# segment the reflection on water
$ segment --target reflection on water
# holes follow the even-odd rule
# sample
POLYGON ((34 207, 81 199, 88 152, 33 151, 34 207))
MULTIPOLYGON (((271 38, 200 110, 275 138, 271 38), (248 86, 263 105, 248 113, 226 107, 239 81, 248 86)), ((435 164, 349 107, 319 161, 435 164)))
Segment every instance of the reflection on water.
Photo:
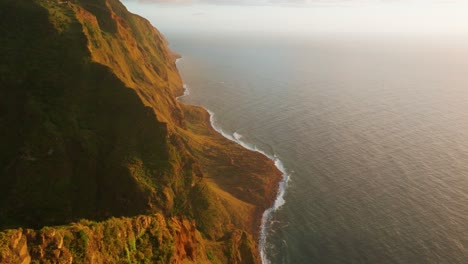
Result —
POLYGON ((243 142, 280 158, 291 177, 285 197, 286 203, 275 213, 268 226, 267 253, 273 263, 468 263, 468 50, 466 9, 439 3, 404 6, 347 4, 355 2, 346 1, 346 5, 317 5, 306 8, 291 7, 175 6, 150 6, 143 4, 129 4, 132 10, 149 18, 165 33, 173 49, 185 57, 178 65, 191 92, 181 101, 204 106, 215 113, 218 125, 229 135, 242 136, 243 142))
POLYGON ((191 94, 183 99, 188 103, 204 105, 216 113, 219 125, 227 132, 241 134, 244 140, 280 157, 292 177, 286 196, 286 204, 275 214, 268 233, 269 257, 273 263, 466 263, 468 253, 468 46, 439 43, 428 45, 413 39, 405 42, 372 39, 350 40, 323 36, 315 40, 293 43, 276 39, 261 39, 246 41, 240 38, 214 40, 210 38, 196 39, 173 38, 174 48, 185 55, 184 63, 178 64, 185 81, 190 85, 191 94))

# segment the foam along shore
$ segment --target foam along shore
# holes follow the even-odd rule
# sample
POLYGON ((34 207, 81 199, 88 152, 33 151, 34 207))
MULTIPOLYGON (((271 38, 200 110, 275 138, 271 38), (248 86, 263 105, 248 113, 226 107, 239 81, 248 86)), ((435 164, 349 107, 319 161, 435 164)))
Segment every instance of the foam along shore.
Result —
MULTIPOLYGON (((258 244, 262 263, 270 263, 266 254, 266 245, 267 233, 269 229, 270 220, 274 212, 278 210, 285 203, 284 196, 290 177, 290 173, 288 173, 279 157, 275 154, 271 155, 253 145, 242 140, 242 135, 237 132, 230 134, 226 133, 220 126, 216 124, 215 114, 216 113, 202 106, 209 114, 209 118, 211 127, 227 139, 240 145, 246 149, 259 153, 272 160, 277 168, 282 174, 282 178, 279 184, 276 198, 272 206, 266 210, 262 215, 259 239, 258 244)), ((176 98, 179 99, 190 94, 189 88, 186 83, 183 85, 184 91, 183 95, 176 98)), ((176 64, 181 62, 184 58, 177 58, 176 64)))
POLYGON ((257 148, 255 145, 249 144, 242 140, 242 135, 237 132, 235 132, 231 135, 223 131, 216 123, 215 114, 211 110, 204 108, 210 115, 210 122, 212 127, 226 138, 236 143, 249 150, 254 151, 260 153, 273 161, 275 165, 281 172, 283 176, 278 189, 276 198, 272 206, 265 211, 262 216, 260 229, 259 246, 260 254, 262 263, 267 264, 271 262, 267 259, 266 251, 266 245, 267 233, 269 229, 270 220, 274 212, 283 206, 285 202, 284 195, 291 175, 288 173, 281 160, 276 154, 271 155, 262 150, 257 148))
POLYGON ((189 95, 190 94, 187 84, 183 84, 183 87, 184 91, 182 95, 176 97, 176 99, 179 99, 189 95))

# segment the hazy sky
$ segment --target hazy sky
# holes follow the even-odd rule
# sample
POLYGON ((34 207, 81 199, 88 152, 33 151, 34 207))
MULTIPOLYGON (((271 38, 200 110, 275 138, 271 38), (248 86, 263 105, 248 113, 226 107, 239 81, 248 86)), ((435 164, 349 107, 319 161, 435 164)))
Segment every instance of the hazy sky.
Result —
POLYGON ((322 3, 377 3, 432 3, 448 3, 465 2, 462 0, 124 0, 124 2, 154 3, 161 3, 192 4, 201 4, 205 3, 214 4, 220 4, 243 5, 282 5, 287 4, 294 5, 298 5, 322 3))
POLYGON ((164 33, 173 32, 196 32, 200 31, 223 32, 256 32, 278 34, 299 34, 303 35, 321 33, 410 34, 426 34, 439 36, 452 35, 468 36, 468 1, 431 0, 306 0, 181 0, 123 0, 130 11, 137 13, 147 18, 164 33))
MULTIPOLYGON (((222 4, 232 4, 253 5, 277 4, 302 4, 322 2, 355 1, 357 0, 128 0, 131 1, 135 1, 145 3, 199 3, 222 4)), ((372 0, 366 0, 371 2, 372 0)))

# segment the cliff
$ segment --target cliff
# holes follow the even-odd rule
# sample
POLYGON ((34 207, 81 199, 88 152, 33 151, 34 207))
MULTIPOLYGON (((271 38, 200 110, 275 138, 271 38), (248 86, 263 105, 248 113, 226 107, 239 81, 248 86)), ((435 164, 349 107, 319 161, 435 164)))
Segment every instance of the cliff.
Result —
POLYGON ((0 4, 0 129, 0 231, 0 263, 127 263, 191 263, 259 263, 257 240, 261 214, 273 201, 281 175, 271 161, 259 154, 248 151, 221 136, 210 127, 208 114, 201 108, 179 104, 174 98, 182 93, 182 83, 174 62, 174 55, 168 50, 166 40, 147 20, 130 13, 118 0, 2 0, 0 4))

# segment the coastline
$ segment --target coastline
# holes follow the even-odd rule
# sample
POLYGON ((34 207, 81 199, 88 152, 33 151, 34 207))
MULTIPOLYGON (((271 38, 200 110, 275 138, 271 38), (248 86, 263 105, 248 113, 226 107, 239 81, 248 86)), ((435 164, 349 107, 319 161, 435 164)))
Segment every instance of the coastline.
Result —
MULTIPOLYGON (((31 120, 27 127, 12 122, 10 129, 25 131, 25 135, 8 134, 4 140, 14 142, 11 154, 1 160, 7 165, 12 160, 3 183, 2 229, 0 233, 0 263, 43 262, 68 263, 72 261, 87 263, 115 262, 147 263, 261 263, 258 247, 259 228, 263 214, 275 200, 281 174, 272 161, 259 153, 247 150, 240 145, 225 138, 211 126, 209 113, 202 108, 179 103, 175 98, 184 93, 182 80, 174 62, 176 55, 168 50, 167 41, 146 19, 129 13, 119 1, 104 1, 92 5, 80 0, 64 5, 44 0, 37 3, 7 3, 6 8, 28 13, 37 23, 22 23, 29 32, 38 32, 37 38, 30 43, 18 38, 19 43, 9 42, 2 50, 22 53, 26 50, 31 63, 23 66, 23 61, 12 60, 12 87, 11 100, 9 120, 31 120), (23 90, 32 93, 26 112, 16 106, 15 100, 22 97, 23 90), (26 73, 32 73, 25 82, 15 82, 26 73), (31 106, 35 103, 46 106, 47 110, 31 106), (46 70, 37 75, 37 65, 46 70), (44 125, 44 120, 54 121, 54 125, 44 125), (30 50, 31 45, 41 52, 36 54, 30 50), (31 143, 27 150, 23 149, 24 142, 31 143), (57 27, 56 18, 66 29, 57 27), (48 45, 51 39, 60 45, 48 45)), ((15 35, 14 30, 6 33, 15 35)))
POLYGON ((284 197, 287 186, 290 179, 290 174, 286 170, 281 159, 274 154, 273 156, 268 154, 254 145, 253 146, 241 140, 242 136, 235 131, 232 136, 224 132, 221 127, 216 125, 215 122, 216 121, 214 112, 202 106, 210 115, 210 122, 212 127, 218 132, 226 138, 240 145, 246 149, 252 151, 257 152, 263 155, 272 161, 273 161, 276 167, 282 174, 282 179, 279 183, 276 199, 274 201, 271 207, 268 208, 263 212, 261 222, 260 228, 260 232, 258 244, 260 256, 263 264, 267 264, 271 263, 267 257, 266 251, 267 241, 267 233, 269 226, 269 222, 274 212, 279 209, 283 206, 285 202, 284 197))
MULTIPOLYGON (((272 161, 277 170, 281 171, 281 180, 278 182, 276 190, 276 196, 270 207, 266 208, 261 215, 260 224, 258 227, 258 232, 259 232, 257 241, 258 247, 258 252, 262 263, 267 264, 271 263, 267 256, 266 250, 267 244, 267 233, 269 229, 269 223, 273 213, 282 207, 285 202, 284 197, 291 174, 287 171, 279 157, 275 154, 271 155, 253 145, 242 140, 242 135, 236 132, 231 135, 225 132, 220 126, 216 124, 216 118, 214 112, 202 105, 197 105, 209 114, 209 121, 211 128, 221 135, 225 138, 247 150, 258 153, 272 161)), ((187 84, 183 82, 183 94, 175 98, 180 102, 187 105, 194 106, 179 100, 191 94, 187 84)), ((178 63, 183 61, 182 55, 175 60, 176 68, 178 63)))

